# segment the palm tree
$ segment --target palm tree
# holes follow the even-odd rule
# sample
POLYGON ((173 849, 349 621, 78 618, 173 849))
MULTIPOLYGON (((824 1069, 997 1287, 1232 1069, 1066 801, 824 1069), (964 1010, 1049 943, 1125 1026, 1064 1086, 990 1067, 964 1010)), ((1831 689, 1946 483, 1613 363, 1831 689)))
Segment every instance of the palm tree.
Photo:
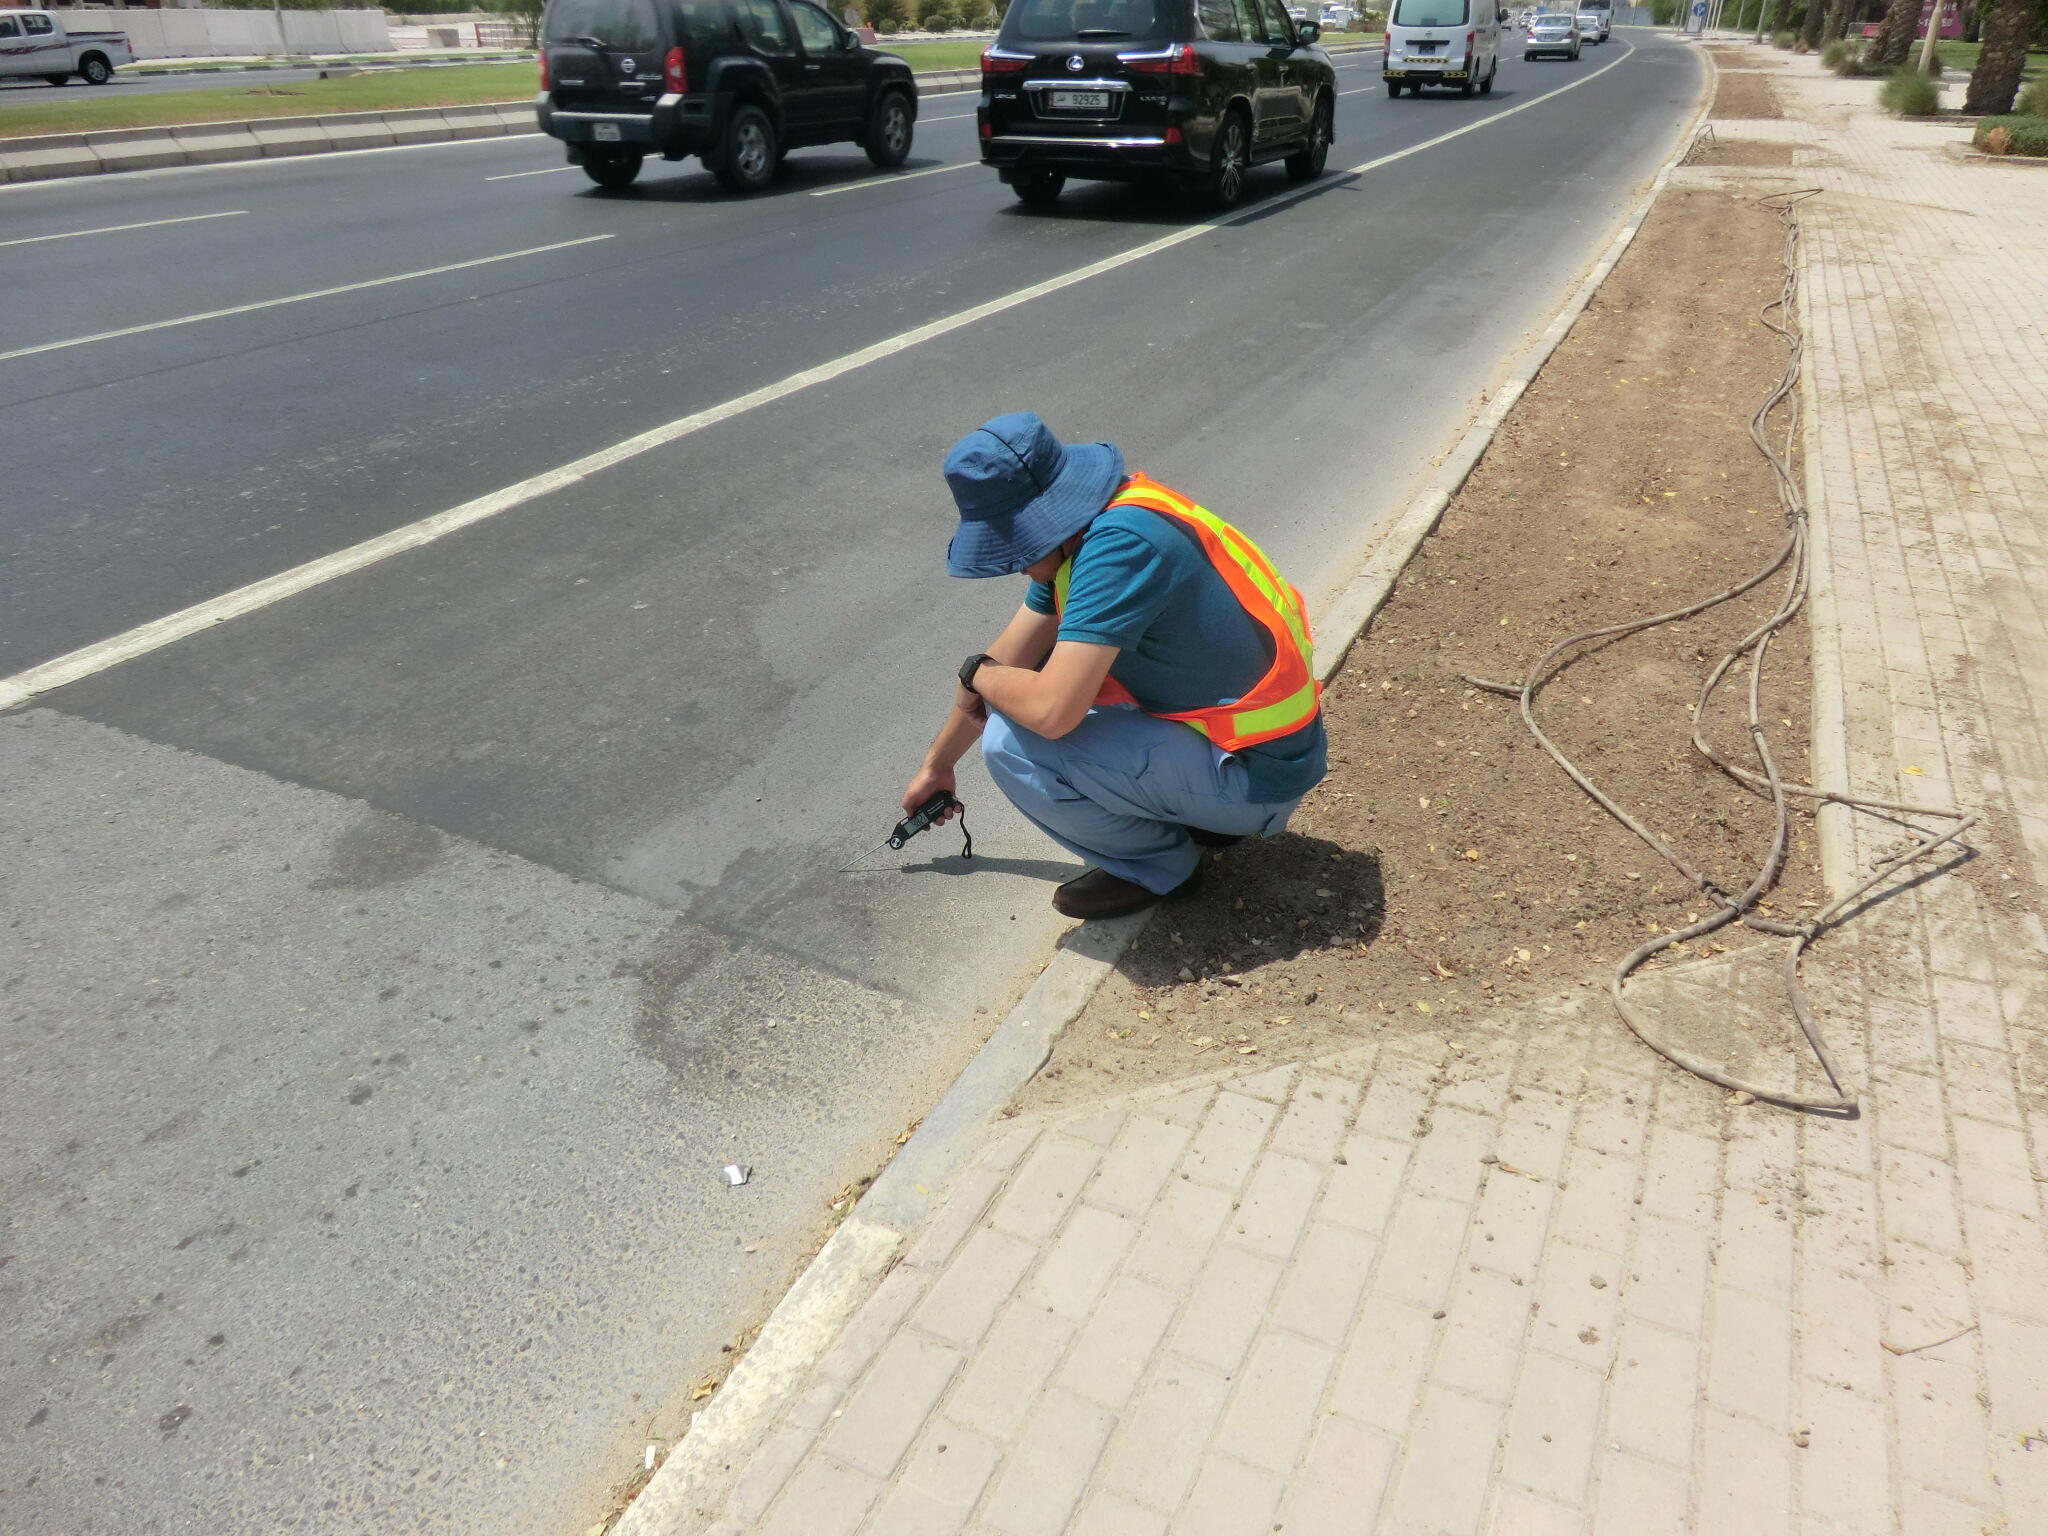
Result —
MULTIPOLYGON (((1880 31, 1870 46, 1867 57, 1870 64, 1887 68, 1898 67, 1906 62, 1914 39, 1922 9, 1922 0, 1890 0, 1880 31)), ((1940 20, 1940 6, 1937 2, 1931 24, 1938 28, 1940 20)))
POLYGON ((2037 0, 1995 0, 1985 21, 1981 51, 1969 84, 1963 112, 1981 115, 2009 114, 2019 86, 2035 17, 2037 0))

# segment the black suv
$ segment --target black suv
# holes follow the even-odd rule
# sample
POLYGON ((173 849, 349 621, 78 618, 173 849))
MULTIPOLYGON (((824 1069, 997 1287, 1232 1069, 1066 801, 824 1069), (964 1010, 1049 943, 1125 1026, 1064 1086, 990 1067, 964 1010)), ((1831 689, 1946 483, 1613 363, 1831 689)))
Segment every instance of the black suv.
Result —
POLYGON ((1216 205, 1228 207, 1241 197, 1249 166, 1281 158, 1297 181, 1321 174, 1333 136, 1336 76, 1313 23, 1296 23, 1281 0, 1012 0, 997 40, 982 56, 982 94, 978 115, 983 157, 1027 204, 1051 204, 1069 177, 1115 180, 1168 178, 1199 189, 1216 205))
POLYGON ((910 151, 918 94, 909 65, 897 56, 868 48, 810 0, 548 0, 541 30, 539 128, 568 144, 568 157, 602 187, 622 187, 633 181, 649 153, 674 161, 695 153, 730 191, 755 191, 767 185, 789 148, 851 140, 881 168, 900 165, 910 151))

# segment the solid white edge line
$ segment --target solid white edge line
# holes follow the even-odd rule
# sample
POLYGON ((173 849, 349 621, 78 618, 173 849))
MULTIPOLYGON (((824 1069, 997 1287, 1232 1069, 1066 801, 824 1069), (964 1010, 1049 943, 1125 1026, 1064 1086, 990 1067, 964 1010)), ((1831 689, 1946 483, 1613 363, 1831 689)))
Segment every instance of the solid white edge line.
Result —
MULTIPOLYGON (((1337 178, 1326 176, 898 334, 734 398, 648 430, 606 448, 388 532, 190 606, 0 680, 0 712, 14 708, 42 693, 76 682, 292 596, 442 538, 702 430, 1020 306, 1322 191, 1337 178)), ((1589 82, 1625 61, 1634 50, 1600 69, 1527 102, 1335 175, 1354 177, 1495 123, 1589 82)))
POLYGON ((160 330, 413 280, 611 239, 612 234, 601 234, 535 247, 281 297, 1 352, 0 362, 160 330))
MULTIPOLYGON (((387 145, 348 150, 323 150, 316 153, 269 156, 208 164, 168 166, 116 173, 123 188, 151 179, 200 175, 213 172, 298 166, 306 169, 317 164, 356 157, 495 145, 544 136, 536 130, 402 145, 387 145)), ((0 183, 0 196, 44 189, 108 189, 105 176, 91 174, 0 183)))
POLYGON ((980 166, 980 160, 939 166, 902 174, 887 174, 809 193, 812 197, 821 197, 876 187, 946 172, 980 166))
POLYGON ((244 215, 248 210, 231 210, 221 212, 177 217, 31 237, 27 237, 0 241, 0 248, 76 238, 93 235, 137 230, 244 215))
POLYGON ((533 170, 484 177, 485 182, 491 182, 508 179, 516 179, 543 174, 552 174, 575 169, 575 165, 562 165, 533 170))

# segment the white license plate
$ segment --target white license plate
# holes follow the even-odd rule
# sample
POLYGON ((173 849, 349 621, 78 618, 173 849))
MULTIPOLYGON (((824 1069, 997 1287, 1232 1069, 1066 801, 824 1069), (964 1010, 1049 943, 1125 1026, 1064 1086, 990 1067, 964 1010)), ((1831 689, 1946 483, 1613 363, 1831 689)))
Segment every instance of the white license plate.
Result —
POLYGON ((1106 111, 1110 103, 1110 93, 1103 91, 1055 90, 1050 92, 1050 106, 1055 109, 1098 111, 1106 111))
POLYGON ((600 122, 593 125, 593 138, 598 141, 611 142, 617 142, 621 140, 621 129, 618 123, 600 122))

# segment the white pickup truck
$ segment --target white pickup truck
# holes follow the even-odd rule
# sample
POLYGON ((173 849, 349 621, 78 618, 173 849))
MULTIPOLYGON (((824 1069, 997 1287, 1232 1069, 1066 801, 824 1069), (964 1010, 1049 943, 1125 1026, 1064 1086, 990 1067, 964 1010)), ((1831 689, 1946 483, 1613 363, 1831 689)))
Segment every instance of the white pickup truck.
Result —
POLYGON ((69 29, 60 13, 36 10, 0 9, 0 78, 38 77, 62 87, 74 74, 90 85, 102 85, 112 78, 114 67, 134 62, 134 55, 125 32, 69 29))

